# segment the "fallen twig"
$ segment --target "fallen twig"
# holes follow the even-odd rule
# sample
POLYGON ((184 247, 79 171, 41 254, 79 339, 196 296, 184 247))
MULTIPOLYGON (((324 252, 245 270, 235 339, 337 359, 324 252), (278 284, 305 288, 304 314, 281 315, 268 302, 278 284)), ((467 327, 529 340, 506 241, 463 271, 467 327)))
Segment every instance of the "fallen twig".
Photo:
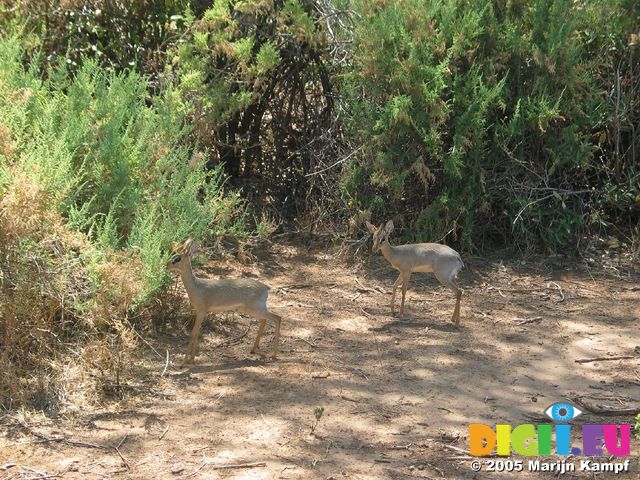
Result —
POLYGON ((125 433, 125 434, 116 447, 115 445, 114 448, 117 453, 121 459, 124 465, 127 470, 130 470, 130 467, 127 461, 120 451, 120 447, 121 447, 128 437, 128 433, 125 433))
MULTIPOLYGON (((557 288, 547 287, 520 288, 509 288, 497 287, 490 285, 487 288, 487 290, 495 290, 504 297, 503 292, 518 293, 534 293, 548 291, 558 291, 559 285, 557 288)), ((565 296, 562 294, 563 300, 565 296)), ((555 283, 556 282, 550 282, 555 283)))
POLYGON ((126 440, 128 437, 128 433, 126 433, 118 444, 116 448, 120 448, 126 440))
POLYGON ((220 348, 222 347, 234 345, 240 342, 248 333, 251 327, 251 325, 249 325, 245 331, 239 336, 235 338, 228 340, 223 341, 219 343, 213 347, 211 348, 220 348))
POLYGON ((76 440, 66 438, 62 436, 54 437, 50 437, 34 430, 27 424, 23 421, 15 417, 15 419, 18 423, 30 433, 34 436, 40 439, 44 442, 61 442, 66 443, 70 445, 98 449, 106 450, 109 448, 104 446, 76 440))
POLYGON ((359 403, 360 401, 357 399, 352 398, 345 395, 341 395, 340 397, 345 400, 350 401, 355 403, 359 403))
POLYGON ((413 443, 410 443, 406 445, 397 445, 388 447, 389 449, 394 450, 409 450, 413 443))
POLYGON ((166 359, 165 366, 160 376, 163 377, 167 370, 169 363, 169 352, 170 351, 166 350, 166 359))
POLYGON ((549 283, 552 284, 556 286, 560 295, 560 300, 556 303, 560 303, 564 301, 565 299, 565 297, 562 289, 558 283, 552 281, 552 282, 549 283))
POLYGON ((579 397, 574 397, 570 399, 579 406, 590 412, 606 416, 631 415, 635 415, 640 414, 640 407, 624 408, 615 408, 604 405, 596 405, 586 402, 583 398, 579 397))
POLYGON ((123 464, 127 470, 130 470, 130 467, 127 461, 120 451, 118 447, 114 447, 115 450, 118 454, 121 459, 123 464))
POLYGON ((380 287, 367 287, 362 284, 357 277, 354 276, 355 282, 356 282, 358 286, 357 290, 363 292, 376 292, 384 294, 386 293, 386 291, 380 287))
POLYGON ((184 479, 189 478, 198 474, 201 469, 205 467, 208 463, 205 456, 203 461, 201 465, 195 470, 189 474, 188 474, 181 478, 184 479))
POLYGON ((637 357, 633 355, 620 355, 618 356, 609 356, 589 358, 580 359, 576 359, 574 363, 589 363, 599 361, 609 361, 618 360, 633 359, 637 357))
POLYGON ((472 456, 470 452, 466 450, 450 445, 445 444, 441 444, 443 447, 449 450, 454 451, 461 454, 468 456, 472 456))
POLYGON ((144 343, 151 348, 154 353, 160 358, 162 359, 163 358, 161 354, 145 339, 139 334, 135 328, 132 328, 133 331, 143 342, 144 343))
POLYGON ((39 475, 36 477, 28 477, 27 476, 28 480, 36 480, 52 478, 58 478, 62 476, 58 474, 51 474, 44 472, 38 470, 33 468, 29 467, 23 465, 22 468, 35 473, 39 475))
POLYGON ((313 348, 317 348, 317 346, 311 342, 310 342, 307 340, 303 338, 301 338, 299 339, 306 343, 313 348))
MULTIPOLYGON (((441 445, 442 447, 460 454, 467 456, 473 456, 469 451, 447 444, 444 443, 440 440, 432 438, 428 439, 429 440, 430 440, 441 445)), ((498 455, 494 453, 486 456, 484 457, 497 457, 498 455)))
POLYGON ((538 317, 533 317, 529 319, 524 319, 519 322, 518 321, 518 325, 523 325, 535 322, 542 320, 543 317, 541 316, 536 316, 538 317))
POLYGON ((163 432, 159 438, 158 440, 161 441, 164 437, 168 431, 169 430, 169 426, 166 426, 163 432))
POLYGON ((288 285, 285 285, 277 288, 278 293, 280 291, 286 292, 287 289, 301 289, 310 288, 314 286, 315 285, 309 284, 292 284, 288 285))
POLYGON ((436 471, 443 477, 445 476, 443 471, 436 466, 428 462, 424 463, 429 466, 436 471))
POLYGON ((256 462, 254 463, 235 464, 221 465, 210 465, 212 469, 217 470, 226 469, 247 468, 251 468, 266 467, 266 462, 256 462))
POLYGON ((354 371, 360 375, 366 380, 369 380, 367 375, 361 370, 357 368, 353 367, 351 367, 353 371, 354 371))
POLYGON ((104 446, 75 440, 72 440, 64 438, 53 438, 49 441, 61 441, 63 442, 71 445, 84 447, 98 449, 106 450, 109 448, 104 446))
POLYGON ((535 421, 539 423, 543 423, 548 421, 548 417, 545 416, 540 414, 530 414, 526 413, 522 415, 527 419, 535 421))

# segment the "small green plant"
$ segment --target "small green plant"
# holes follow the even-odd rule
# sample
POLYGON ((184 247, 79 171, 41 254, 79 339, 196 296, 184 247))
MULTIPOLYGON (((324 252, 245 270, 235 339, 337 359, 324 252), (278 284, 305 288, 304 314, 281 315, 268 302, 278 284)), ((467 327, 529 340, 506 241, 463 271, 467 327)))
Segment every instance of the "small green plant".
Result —
POLYGON ((319 406, 314 408, 314 412, 315 422, 312 424, 311 429, 311 433, 312 435, 315 431, 324 412, 324 407, 319 406))
POLYGON ((259 221, 256 217, 255 221, 256 225, 255 229, 257 234, 259 238, 265 239, 269 238, 277 228, 277 224, 272 217, 265 213, 263 213, 259 221))

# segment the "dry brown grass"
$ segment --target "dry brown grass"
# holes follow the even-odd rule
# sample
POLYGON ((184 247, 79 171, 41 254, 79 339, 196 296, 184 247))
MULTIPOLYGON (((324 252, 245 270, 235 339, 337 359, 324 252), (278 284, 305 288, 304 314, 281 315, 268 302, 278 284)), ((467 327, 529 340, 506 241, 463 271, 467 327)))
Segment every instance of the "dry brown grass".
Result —
POLYGON ((0 407, 13 408, 22 405, 44 409, 75 408, 98 400, 118 389, 124 380, 131 358, 138 346, 138 340, 127 317, 134 301, 141 291, 141 261, 133 255, 113 252, 97 255, 88 239, 70 228, 54 206, 55 198, 37 179, 18 166, 11 166, 10 183, 5 186, 0 203, 0 407))

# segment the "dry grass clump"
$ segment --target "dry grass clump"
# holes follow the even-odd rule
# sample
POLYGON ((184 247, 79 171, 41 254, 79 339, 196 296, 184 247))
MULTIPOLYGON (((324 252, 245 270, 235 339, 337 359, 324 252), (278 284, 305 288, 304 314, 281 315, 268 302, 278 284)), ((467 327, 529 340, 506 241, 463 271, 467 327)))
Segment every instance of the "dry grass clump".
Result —
POLYGON ((0 155, 8 158, 13 156, 15 145, 13 141, 11 128, 0 121, 0 155))
POLYGON ((0 406, 7 408, 23 404, 46 409, 81 405, 100 398, 122 382, 126 357, 138 346, 136 337, 127 321, 127 314, 140 290, 141 261, 131 254, 113 253, 98 255, 85 236, 69 228, 64 219, 52 206, 54 200, 46 188, 19 166, 9 168, 10 183, 5 186, 0 203, 0 406))

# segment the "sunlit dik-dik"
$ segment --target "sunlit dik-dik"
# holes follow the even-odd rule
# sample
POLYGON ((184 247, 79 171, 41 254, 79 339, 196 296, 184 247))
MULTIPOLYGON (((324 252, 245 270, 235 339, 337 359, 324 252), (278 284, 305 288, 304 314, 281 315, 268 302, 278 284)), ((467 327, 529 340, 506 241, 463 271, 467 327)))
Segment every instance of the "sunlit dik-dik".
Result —
POLYGON ((402 298, 400 312, 400 316, 403 316, 405 297, 409 281, 412 272, 432 272, 441 283, 452 290, 456 295, 456 303, 452 318, 452 323, 459 324, 460 303, 462 294, 462 290, 453 282, 459 270, 464 266, 460 256, 456 251, 445 245, 433 243, 427 243, 393 246, 389 243, 388 238, 394 227, 393 223, 390 219, 386 225, 381 224, 377 229, 372 223, 366 222, 368 230, 373 234, 372 253, 380 250, 390 265, 401 273, 398 277, 393 286, 391 305, 392 314, 395 315, 395 296, 397 287, 402 283, 402 298))
POLYGON ((196 277, 193 273, 191 263, 191 257, 194 252, 193 242, 190 238, 182 245, 174 249, 175 254, 167 265, 169 270, 180 274, 190 301, 196 313, 195 323, 192 330, 188 347, 183 365, 193 362, 196 354, 200 328, 205 316, 210 312, 216 312, 236 310, 259 319, 259 326, 257 336, 251 352, 255 353, 259 346, 260 340, 265 328, 267 319, 275 322, 275 337, 272 358, 276 358, 279 346, 281 317, 268 311, 266 303, 270 287, 253 279, 206 279, 196 277))

